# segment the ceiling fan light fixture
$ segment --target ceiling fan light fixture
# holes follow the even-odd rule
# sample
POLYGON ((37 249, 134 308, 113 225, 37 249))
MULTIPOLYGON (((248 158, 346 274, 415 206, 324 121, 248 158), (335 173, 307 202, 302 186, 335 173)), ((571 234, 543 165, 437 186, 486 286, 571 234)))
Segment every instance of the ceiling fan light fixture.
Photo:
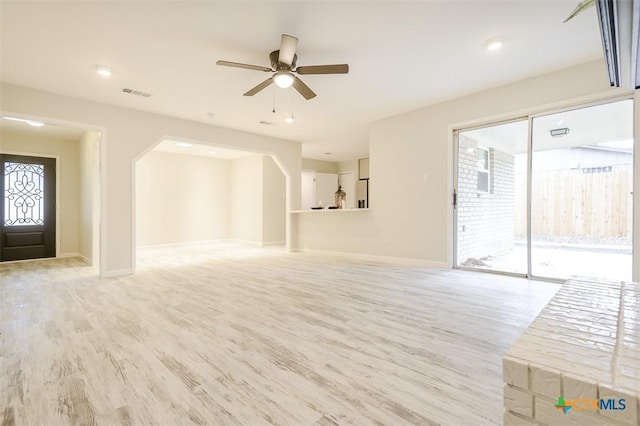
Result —
POLYGON ((281 88, 287 88, 291 86, 293 84, 294 80, 294 76, 292 75, 287 71, 279 71, 274 74, 273 79, 276 85, 281 88))

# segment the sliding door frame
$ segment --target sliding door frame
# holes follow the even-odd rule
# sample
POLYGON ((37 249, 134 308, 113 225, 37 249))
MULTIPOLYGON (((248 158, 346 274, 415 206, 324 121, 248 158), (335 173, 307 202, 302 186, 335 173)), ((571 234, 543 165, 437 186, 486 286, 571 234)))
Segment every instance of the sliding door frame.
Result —
POLYGON ((581 102, 571 102, 561 107, 553 107, 541 109, 527 114, 520 114, 500 120, 489 120, 471 125, 453 127, 453 181, 452 196, 457 197, 458 186, 459 133, 519 121, 527 120, 528 129, 527 144, 527 193, 526 200, 527 256, 527 273, 522 273, 498 271, 482 268, 475 268, 458 265, 458 204, 452 199, 453 223, 453 243, 452 268, 457 269, 512 276, 555 283, 563 283, 567 280, 539 276, 532 274, 532 204, 531 195, 532 191, 533 141, 533 120, 539 117, 628 100, 633 100, 633 131, 634 147, 633 151, 632 222, 632 280, 637 282, 640 278, 640 265, 636 265, 635 256, 637 252, 636 242, 640 243, 640 230, 637 229, 640 204, 635 196, 636 182, 640 182, 640 159, 637 154, 640 138, 640 97, 636 98, 632 92, 620 95, 608 96, 593 100, 581 102))

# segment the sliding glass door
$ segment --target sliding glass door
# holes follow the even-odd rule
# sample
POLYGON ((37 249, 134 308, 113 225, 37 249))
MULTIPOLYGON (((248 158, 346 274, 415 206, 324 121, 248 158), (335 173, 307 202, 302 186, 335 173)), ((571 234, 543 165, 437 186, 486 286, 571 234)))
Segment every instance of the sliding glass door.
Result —
POLYGON ((632 258, 633 110, 632 100, 616 102, 536 117, 532 121, 532 136, 531 241, 531 275, 566 280, 571 274, 619 280, 631 280, 632 258))
POLYGON ((527 118, 480 128, 457 132, 457 173, 456 204, 457 218, 456 222, 457 237, 456 252, 457 266, 471 268, 518 274, 526 274, 528 260, 526 238, 526 210, 528 126, 527 118))
POLYGON ((574 274, 616 280, 631 280, 632 263, 633 103, 631 99, 550 114, 533 116, 509 122, 456 132, 455 237, 455 266, 536 277, 563 280, 574 274))

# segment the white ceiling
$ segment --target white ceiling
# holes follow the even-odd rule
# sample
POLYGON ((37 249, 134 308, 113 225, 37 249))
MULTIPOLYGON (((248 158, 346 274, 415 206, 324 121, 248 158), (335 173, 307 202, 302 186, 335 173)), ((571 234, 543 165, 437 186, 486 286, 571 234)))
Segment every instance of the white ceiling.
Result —
POLYGON ((128 1, 37 2, 33 1, 1 1, 2 81, 68 95, 301 142, 304 157, 340 161, 368 155, 368 124, 375 120, 528 77, 600 58, 602 54, 597 19, 593 8, 564 25, 562 21, 579 1, 518 0, 422 1, 337 1, 188 1, 166 2, 128 1), (298 65, 349 63, 351 72, 346 75, 307 75, 302 78, 319 96, 307 102, 291 89, 269 88, 251 98, 241 95, 265 78, 265 73, 215 66, 217 59, 268 66, 268 53, 278 48, 281 33, 298 36, 298 65), (489 52, 482 47, 485 40, 499 36, 507 41, 500 52, 489 52), (110 80, 101 79, 94 74, 96 65, 108 65, 117 71, 110 80), (150 99, 122 93, 124 87, 151 93, 150 99), (293 124, 284 123, 283 117, 292 113, 298 118, 293 124), (264 120, 275 124, 268 126, 257 123, 264 120), (276 114, 272 113, 275 98, 276 114))

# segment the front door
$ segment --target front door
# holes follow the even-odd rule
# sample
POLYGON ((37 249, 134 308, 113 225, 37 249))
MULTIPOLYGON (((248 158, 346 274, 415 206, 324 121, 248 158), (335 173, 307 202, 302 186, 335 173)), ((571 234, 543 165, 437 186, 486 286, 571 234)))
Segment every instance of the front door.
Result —
POLYGON ((56 223, 55 204, 56 194, 56 160, 52 158, 45 158, 4 154, 0 154, 0 167, 3 172, 3 177, 0 181, 0 211, 2 215, 0 225, 0 261, 6 261, 55 257, 56 253, 56 223))

